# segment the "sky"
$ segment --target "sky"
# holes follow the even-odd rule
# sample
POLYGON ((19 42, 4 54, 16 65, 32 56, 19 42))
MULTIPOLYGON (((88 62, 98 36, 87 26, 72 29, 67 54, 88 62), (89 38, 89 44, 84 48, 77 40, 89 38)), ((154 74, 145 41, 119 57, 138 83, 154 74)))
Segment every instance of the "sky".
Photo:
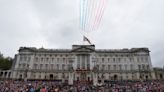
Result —
POLYGON ((105 11, 98 30, 88 31, 84 31, 79 28, 79 5, 80 0, 0 0, 0 52, 4 54, 4 56, 8 56, 13 57, 18 51, 19 47, 23 46, 30 47, 35 47, 40 48, 42 47, 51 49, 64 48, 70 48, 74 44, 83 44, 83 35, 87 36, 90 40, 96 47, 96 49, 110 49, 135 48, 145 47, 149 48, 151 57, 152 63, 154 67, 164 67, 164 5, 164 0, 107 0, 105 11))

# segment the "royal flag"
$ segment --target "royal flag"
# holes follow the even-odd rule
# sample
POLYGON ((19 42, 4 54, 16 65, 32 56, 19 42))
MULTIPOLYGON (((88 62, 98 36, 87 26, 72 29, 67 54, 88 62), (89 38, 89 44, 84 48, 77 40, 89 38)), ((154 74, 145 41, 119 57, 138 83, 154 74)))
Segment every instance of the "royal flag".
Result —
POLYGON ((84 42, 87 41, 91 46, 91 43, 89 39, 87 37, 83 36, 83 40, 84 42))

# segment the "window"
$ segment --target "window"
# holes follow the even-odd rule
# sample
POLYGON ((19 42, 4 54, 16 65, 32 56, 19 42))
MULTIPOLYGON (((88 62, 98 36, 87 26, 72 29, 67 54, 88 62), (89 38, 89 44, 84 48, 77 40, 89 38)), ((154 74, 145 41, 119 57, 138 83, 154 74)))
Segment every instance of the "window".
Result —
POLYGON ((77 67, 77 69, 80 69, 80 64, 78 62, 77 67))
POLYGON ((35 59, 36 63, 38 60, 37 56, 35 59))
POLYGON ((57 70, 59 70, 59 64, 57 64, 57 70))
POLYGON ((38 65, 36 63, 34 66, 34 69, 38 69, 38 65))
POLYGON ((122 65, 119 65, 119 70, 122 70, 122 65))
POLYGON ((43 64, 40 64, 40 69, 44 68, 43 67, 43 64))
POLYGON ((113 58, 113 62, 115 63, 115 58, 113 58))
POLYGON ((21 64, 19 64, 19 68, 21 68, 21 64))
POLYGON ((133 69, 133 65, 131 63, 130 68, 132 71, 133 69))
POLYGON ((143 57, 141 57, 141 61, 143 62, 143 57))
POLYGON ((99 70, 99 65, 97 65, 97 69, 99 70))
POLYGON ((41 61, 43 61, 43 58, 41 58, 41 61))
POLYGON ((28 57, 28 61, 32 60, 30 59, 32 58, 28 57))
POLYGON ((110 65, 108 65, 108 70, 110 70, 110 65))
POLYGON ((85 69, 85 62, 82 62, 82 69, 85 69))
POLYGON ((138 69, 141 70, 141 65, 138 65, 138 69))
POLYGON ((39 75, 39 78, 41 78, 41 75, 39 75))
POLYGON ((139 62, 140 61, 138 56, 137 61, 139 62))
POLYGON ((22 61, 22 57, 20 57, 20 61, 22 61))
POLYGON ((145 57, 145 61, 147 62, 148 61, 148 57, 145 57))
POLYGON ((23 68, 27 67, 26 66, 25 62, 23 65, 23 68))
POLYGON ((46 61, 49 61, 49 58, 46 58, 46 61))
POLYGON ((110 60, 110 58, 108 58, 108 63, 110 60))
POLYGON ((122 61, 120 60, 122 59, 118 58, 118 62, 122 61))
POLYGON ((27 68, 29 68, 29 64, 27 64, 27 68))
POLYGON ((59 63, 59 58, 57 58, 57 62, 59 63))
POLYGON ((132 62, 132 58, 129 58, 129 61, 132 62))
POLYGON ((104 63, 104 58, 102 58, 102 62, 104 63))
POLYGON ((114 67, 114 70, 116 70, 116 65, 112 66, 114 67))
POLYGON ((127 70, 127 65, 125 63, 124 67, 125 65, 125 70, 127 70))
POLYGON ((46 64, 45 67, 45 69, 48 69, 48 64, 46 64))
POLYGON ((126 77, 128 80, 128 75, 126 77))
POLYGON ((90 64, 87 64, 87 68, 89 71, 90 67, 90 64))
POLYGON ((102 65, 102 70, 106 69, 105 68, 105 65, 102 65))
POLYGON ((65 70, 65 66, 66 65, 62 64, 62 69, 65 70))
POLYGON ((145 69, 145 65, 143 63, 142 65, 142 69, 144 70, 145 69))
POLYGON ((28 60, 27 59, 26 55, 24 58, 24 61, 28 60))
POLYGON ((147 65, 147 70, 149 70, 149 65, 147 65))
POLYGON ((51 64, 51 69, 53 69, 53 64, 51 64))

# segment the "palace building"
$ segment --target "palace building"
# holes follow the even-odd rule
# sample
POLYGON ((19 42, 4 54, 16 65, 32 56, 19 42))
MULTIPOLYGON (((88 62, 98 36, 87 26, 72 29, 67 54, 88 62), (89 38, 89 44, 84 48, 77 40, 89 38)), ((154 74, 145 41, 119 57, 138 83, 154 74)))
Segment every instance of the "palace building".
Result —
POLYGON ((148 48, 142 48, 120 49, 95 49, 95 45, 72 45, 72 49, 51 49, 39 48, 39 49, 32 47, 20 47, 19 52, 19 53, 15 55, 15 61, 13 65, 12 70, 11 78, 14 79, 40 80, 50 80, 66 82, 69 84, 72 84, 78 82, 83 82, 85 81, 93 83, 95 85, 100 82, 105 82, 113 80, 148 80, 155 79, 155 74, 154 74, 151 62, 150 52, 148 48))

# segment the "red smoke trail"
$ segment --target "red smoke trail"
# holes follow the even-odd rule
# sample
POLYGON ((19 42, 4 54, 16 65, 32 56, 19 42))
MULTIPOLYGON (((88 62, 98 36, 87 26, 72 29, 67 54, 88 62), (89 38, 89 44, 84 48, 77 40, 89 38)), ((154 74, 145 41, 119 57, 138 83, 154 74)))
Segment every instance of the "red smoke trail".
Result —
POLYGON ((95 30, 98 29, 99 26, 103 15, 105 8, 104 10, 106 3, 107 0, 81 0, 80 5, 80 26, 82 30, 89 30, 87 31, 91 30, 95 30))
POLYGON ((94 29, 98 29, 98 28, 102 19, 102 17, 104 13, 107 2, 107 0, 103 0, 103 4, 101 8, 101 11, 97 20, 97 24, 95 26, 96 28, 94 29))
POLYGON ((100 16, 101 9, 103 6, 102 7, 103 3, 100 1, 102 0, 99 0, 100 4, 99 3, 98 7, 95 17, 94 22, 92 28, 92 30, 96 30, 95 27, 98 20, 99 14, 100 16))

